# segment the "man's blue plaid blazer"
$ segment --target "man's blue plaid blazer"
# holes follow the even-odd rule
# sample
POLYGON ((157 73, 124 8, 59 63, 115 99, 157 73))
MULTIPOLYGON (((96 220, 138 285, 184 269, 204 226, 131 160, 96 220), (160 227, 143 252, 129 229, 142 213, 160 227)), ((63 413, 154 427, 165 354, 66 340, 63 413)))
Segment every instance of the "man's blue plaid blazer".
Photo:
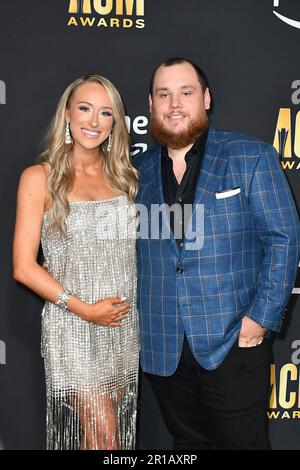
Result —
MULTIPOLYGON (((141 343, 142 348, 141 363, 143 370, 156 375, 169 376, 175 372, 180 358, 185 332, 195 358, 206 369, 216 369, 224 359, 237 339, 243 317, 246 315, 267 329, 275 331, 280 330, 285 309, 294 284, 299 260, 299 221, 290 190, 280 164, 278 155, 272 146, 251 138, 231 132, 222 131, 211 127, 209 133, 195 194, 193 212, 197 204, 204 204, 204 243, 202 249, 190 250, 186 242, 183 248, 179 249, 172 233, 170 239, 137 239, 138 265, 138 306, 140 317, 141 343), (226 190, 235 189, 230 196, 226 197, 226 190)), ((156 147, 136 158, 135 164, 140 174, 140 187, 136 203, 146 205, 150 216, 150 205, 164 203, 161 169, 161 146, 156 147)), ((195 211, 191 217, 194 225, 195 211)))

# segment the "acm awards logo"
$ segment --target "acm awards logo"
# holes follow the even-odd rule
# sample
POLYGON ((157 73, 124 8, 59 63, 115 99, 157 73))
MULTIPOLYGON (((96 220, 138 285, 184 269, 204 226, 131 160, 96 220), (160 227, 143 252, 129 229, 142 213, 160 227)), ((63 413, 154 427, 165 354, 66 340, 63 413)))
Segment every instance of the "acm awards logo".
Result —
POLYGON ((271 366, 271 380, 270 378, 271 391, 269 405, 269 410, 267 413, 269 420, 286 419, 300 419, 300 371, 299 367, 300 361, 300 340, 295 340, 291 345, 292 352, 291 362, 280 366, 273 364, 271 366))
MULTIPOLYGON (((298 20, 293 19, 283 15, 280 13, 274 10, 273 11, 274 15, 282 21, 287 24, 293 27, 300 29, 300 21, 298 20)), ((273 4, 274 8, 279 8, 282 1, 283 0, 273 0, 273 4)))
POLYGON ((4 81, 0 80, 0 105, 5 104, 6 104, 6 85, 4 81))
POLYGON ((273 363, 271 366, 271 395, 269 405, 269 409, 267 413, 269 420, 287 419, 300 419, 300 390, 299 369, 294 363, 284 364, 279 370, 273 363))
MULTIPOLYGON (((289 108, 280 108, 277 121, 273 144, 280 156, 282 168, 285 170, 300 170, 300 111, 295 111, 293 105, 289 108)), ((292 90, 291 103, 296 106, 300 104, 300 80, 295 80, 291 86, 292 90)))
POLYGON ((107 28, 119 28, 128 29, 132 28, 141 29, 145 28, 144 13, 144 0, 69 0, 69 7, 68 12, 70 16, 68 23, 68 26, 75 26, 107 28))

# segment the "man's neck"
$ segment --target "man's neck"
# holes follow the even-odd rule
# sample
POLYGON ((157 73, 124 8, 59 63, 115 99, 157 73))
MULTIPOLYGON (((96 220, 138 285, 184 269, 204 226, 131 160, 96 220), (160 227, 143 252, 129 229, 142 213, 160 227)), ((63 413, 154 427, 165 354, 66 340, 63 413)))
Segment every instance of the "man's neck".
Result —
POLYGON ((180 149, 177 149, 167 148, 169 157, 175 162, 184 161, 186 153, 193 147, 194 143, 193 143, 188 146, 180 149))

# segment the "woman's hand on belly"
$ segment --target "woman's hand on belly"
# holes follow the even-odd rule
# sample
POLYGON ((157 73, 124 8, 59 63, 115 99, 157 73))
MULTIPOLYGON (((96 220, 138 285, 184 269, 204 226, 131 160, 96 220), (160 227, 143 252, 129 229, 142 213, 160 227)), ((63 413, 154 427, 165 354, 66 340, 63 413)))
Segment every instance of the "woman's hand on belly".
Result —
POLYGON ((84 313, 79 316, 84 320, 89 321, 101 326, 121 326, 123 321, 126 317, 131 307, 129 303, 125 303, 125 298, 121 297, 110 297, 103 300, 98 301, 93 304, 86 304, 86 308, 84 313))

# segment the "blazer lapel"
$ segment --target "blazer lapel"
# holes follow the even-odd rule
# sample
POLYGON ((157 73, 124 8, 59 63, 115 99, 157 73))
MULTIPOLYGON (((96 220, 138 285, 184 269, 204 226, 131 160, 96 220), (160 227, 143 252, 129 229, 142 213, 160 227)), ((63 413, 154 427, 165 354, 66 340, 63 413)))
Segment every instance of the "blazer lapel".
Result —
MULTIPOLYGON (((227 153, 221 143, 219 143, 208 140, 203 157, 201 168, 197 182, 192 212, 187 229, 187 234, 191 233, 196 234, 200 227, 196 227, 197 220, 196 211, 199 210, 199 205, 203 205, 201 209, 204 209, 204 224, 205 222, 205 216, 210 210, 216 199, 215 194, 219 187, 224 176, 224 173, 227 162, 227 153)), ((181 257, 184 257, 189 250, 184 250, 181 257)))
POLYGON ((221 144, 211 142, 207 142, 202 164, 197 183, 196 188, 193 206, 194 211, 196 204, 203 204, 206 212, 210 210, 211 206, 215 201, 215 193, 218 189, 223 178, 227 160, 227 152, 225 152, 221 144))
POLYGON ((158 147, 159 151, 152 156, 153 160, 152 169, 152 177, 150 181, 147 186, 148 193, 149 197, 149 211, 154 210, 153 205, 157 205, 161 206, 162 222, 162 226, 158 233, 161 238, 164 231, 169 236, 164 240, 169 243, 170 247, 176 256, 178 258, 179 250, 174 235, 170 227, 169 214, 167 205, 164 198, 163 183, 162 179, 161 158, 161 147, 158 147))
MULTIPOLYGON (((209 212, 215 201, 215 193, 218 189, 224 176, 224 173, 227 162, 227 153, 224 149, 223 145, 208 138, 197 183, 191 217, 188 224, 187 233, 196 233, 197 229, 196 224, 197 220, 196 215, 199 205, 203 205, 205 213, 209 212)), ((152 156, 151 168, 149 168, 149 181, 147 185, 148 201, 145 201, 149 211, 153 210, 153 205, 162 206, 162 224, 166 232, 169 236, 165 240, 169 245, 175 256, 183 258, 189 250, 187 249, 179 251, 178 247, 169 223, 169 217, 164 197, 161 164, 161 148, 159 145, 156 151, 152 156)), ((162 236, 162 230, 160 230, 158 235, 162 236)))

